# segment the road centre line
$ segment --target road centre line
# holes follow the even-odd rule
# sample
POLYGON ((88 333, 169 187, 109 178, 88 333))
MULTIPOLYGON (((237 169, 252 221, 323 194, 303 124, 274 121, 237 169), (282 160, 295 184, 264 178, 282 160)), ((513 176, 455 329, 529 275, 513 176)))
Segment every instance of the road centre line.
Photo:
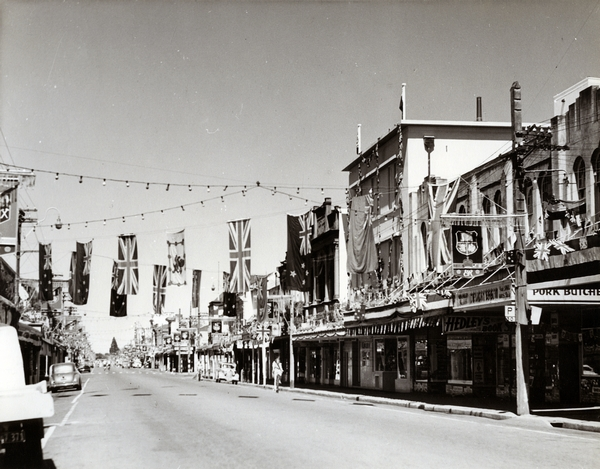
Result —
POLYGON ((78 394, 72 401, 72 403, 78 402, 77 401, 83 394, 88 383, 90 379, 88 378, 85 382, 82 388, 78 394))

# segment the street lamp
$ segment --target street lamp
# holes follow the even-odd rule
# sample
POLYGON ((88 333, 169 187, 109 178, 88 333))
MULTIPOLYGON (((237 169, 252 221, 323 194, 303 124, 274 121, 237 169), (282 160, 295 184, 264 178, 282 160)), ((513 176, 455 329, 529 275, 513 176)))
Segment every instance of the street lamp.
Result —
POLYGON ((428 155, 428 181, 430 180, 431 176, 431 163, 430 156, 433 151, 435 147, 435 137, 433 136, 424 136, 423 139, 425 149, 428 155))
POLYGON ((60 214, 59 210, 55 207, 48 207, 46 211, 43 218, 42 219, 37 221, 36 226, 39 226, 41 222, 42 222, 47 218, 49 210, 54 210, 58 213, 55 224, 53 226, 58 230, 60 230, 63 226, 60 216, 60 214))

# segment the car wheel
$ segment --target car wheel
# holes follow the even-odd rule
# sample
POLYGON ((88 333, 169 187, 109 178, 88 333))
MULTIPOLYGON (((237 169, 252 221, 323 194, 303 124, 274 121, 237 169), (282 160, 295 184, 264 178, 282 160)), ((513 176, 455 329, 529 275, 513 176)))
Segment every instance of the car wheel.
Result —
POLYGON ((76 388, 76 390, 81 391, 82 387, 81 384, 78 384, 76 388))

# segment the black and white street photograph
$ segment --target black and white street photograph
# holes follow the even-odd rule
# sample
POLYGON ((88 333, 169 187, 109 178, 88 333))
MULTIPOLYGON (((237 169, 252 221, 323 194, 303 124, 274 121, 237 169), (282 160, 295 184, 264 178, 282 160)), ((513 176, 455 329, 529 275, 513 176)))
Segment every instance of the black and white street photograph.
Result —
POLYGON ((0 0, 0 468, 84 469, 529 468, 585 469, 600 466, 600 0, 0 0))

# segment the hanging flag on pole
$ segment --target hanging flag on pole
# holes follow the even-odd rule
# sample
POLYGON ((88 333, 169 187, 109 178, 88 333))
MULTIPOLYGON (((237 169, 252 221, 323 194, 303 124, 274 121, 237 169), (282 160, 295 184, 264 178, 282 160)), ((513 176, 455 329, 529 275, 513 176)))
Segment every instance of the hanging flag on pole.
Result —
POLYGON ((223 292, 223 315, 227 317, 236 317, 237 313, 237 294, 232 292, 223 292))
POLYGON ((43 244, 39 243, 39 297, 40 301, 53 301, 53 286, 52 281, 53 277, 52 268, 52 248, 51 244, 43 244))
POLYGON ((352 199, 349 211, 349 237, 347 249, 348 251, 347 263, 348 271, 352 273, 366 273, 375 271, 378 266, 378 260, 371 220, 372 206, 373 201, 371 196, 367 195, 363 196, 357 196, 352 199))
POLYGON ((199 308, 200 298, 200 290, 202 270, 193 270, 192 285, 192 308, 199 308))
POLYGON ((168 261, 168 270, 169 274, 168 285, 181 286, 186 284, 185 246, 184 243, 184 230, 173 233, 167 233, 168 261))
POLYGON ((250 282, 251 252, 250 219, 242 219, 244 220, 228 221, 229 231, 230 265, 231 278, 229 291, 236 293, 243 293, 249 290, 250 282))
POLYGON ((71 279, 70 292, 73 304, 78 305, 83 305, 87 304, 89 292, 89 284, 91 267, 92 249, 92 241, 85 243, 76 242, 76 252, 73 252, 71 266, 71 279))
POLYGON ((261 276, 258 278, 257 299, 257 319, 259 323, 263 323, 267 316, 267 276, 261 276))
POLYGON ((229 292, 230 290, 230 273, 224 271, 222 281, 223 279, 223 292, 229 292))
POLYGON ((119 240, 118 259, 117 263, 118 269, 118 288, 117 292, 121 295, 137 295, 139 287, 138 264, 138 257, 137 240, 135 235, 120 235, 119 240))
POLYGON ((165 304, 166 297, 167 281, 167 267, 163 265, 154 265, 153 286, 153 305, 155 314, 159 315, 163 313, 165 304))
POLYGON ((114 260, 113 265, 111 287, 111 295, 110 312, 110 316, 118 317, 122 317, 127 316, 127 295, 121 294, 118 293, 119 283, 118 276, 119 278, 119 270, 118 263, 114 260))
POLYGON ((291 290, 304 291, 310 291, 311 287, 312 257, 311 241, 312 233, 312 223, 311 210, 305 214, 299 216, 287 215, 287 251, 286 255, 287 271, 287 285, 291 290))

